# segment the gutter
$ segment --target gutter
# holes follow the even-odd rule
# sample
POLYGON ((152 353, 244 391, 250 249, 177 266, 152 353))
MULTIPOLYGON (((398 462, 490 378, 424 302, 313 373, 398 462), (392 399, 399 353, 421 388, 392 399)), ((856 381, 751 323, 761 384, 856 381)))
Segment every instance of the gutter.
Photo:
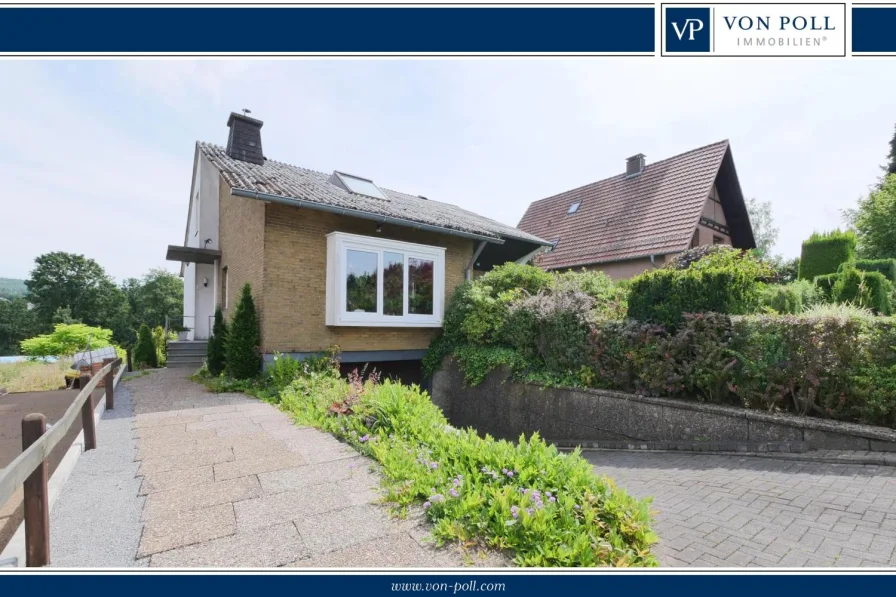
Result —
POLYGON ((360 210, 339 207, 293 198, 236 188, 232 188, 230 193, 236 196, 253 199, 295 207, 304 207, 309 209, 370 220, 382 224, 389 224, 421 230, 456 236, 497 244, 504 244, 504 240, 499 237, 493 237, 420 223, 405 219, 386 216, 360 210))

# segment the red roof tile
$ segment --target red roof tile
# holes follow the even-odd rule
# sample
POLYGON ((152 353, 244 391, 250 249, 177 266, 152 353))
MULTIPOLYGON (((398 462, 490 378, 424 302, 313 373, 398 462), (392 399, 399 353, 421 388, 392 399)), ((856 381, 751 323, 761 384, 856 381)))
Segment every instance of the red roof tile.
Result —
POLYGON ((703 208, 729 147, 729 142, 725 140, 647 165, 640 174, 628 177, 622 174, 534 202, 529 207, 519 224, 519 229, 550 241, 560 240, 555 249, 538 257, 538 264, 548 269, 565 268, 683 251, 688 247, 703 208), (577 212, 568 215, 569 207, 576 202, 581 202, 577 212))

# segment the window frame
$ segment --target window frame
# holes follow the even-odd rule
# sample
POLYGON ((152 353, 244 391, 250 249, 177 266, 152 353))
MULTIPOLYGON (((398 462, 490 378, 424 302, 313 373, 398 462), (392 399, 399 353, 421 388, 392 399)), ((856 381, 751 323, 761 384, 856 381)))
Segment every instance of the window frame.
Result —
POLYGON ((442 327, 445 298, 445 248, 433 246, 339 232, 327 234, 326 326, 384 327, 442 327), (346 288, 347 254, 349 250, 377 253, 377 311, 373 313, 347 312, 346 307, 346 288), (429 315, 409 314, 409 302, 408 287, 410 262, 412 258, 433 261, 433 313, 429 315), (384 315, 384 253, 403 253, 403 315, 384 315))
POLYGON ((572 203, 569 207, 567 213, 567 215, 572 215, 576 214, 579 211, 582 201, 580 200, 572 203))

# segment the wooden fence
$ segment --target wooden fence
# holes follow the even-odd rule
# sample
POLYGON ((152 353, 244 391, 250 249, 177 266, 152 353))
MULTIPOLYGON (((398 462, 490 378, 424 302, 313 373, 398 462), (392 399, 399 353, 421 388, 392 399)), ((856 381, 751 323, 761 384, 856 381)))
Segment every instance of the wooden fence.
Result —
POLYGON ((0 505, 6 504, 21 484, 24 490, 24 513, 26 556, 26 567, 37 567, 49 565, 50 559, 48 469, 48 458, 53 450, 66 435, 79 414, 82 422, 85 450, 96 449, 97 441, 92 392, 104 379, 106 409, 114 409, 114 384, 115 370, 122 364, 120 359, 104 359, 104 366, 93 376, 83 372, 80 378, 80 392, 62 417, 47 431, 46 417, 42 414, 29 414, 22 420, 22 434, 23 452, 7 467, 0 474, 0 505))

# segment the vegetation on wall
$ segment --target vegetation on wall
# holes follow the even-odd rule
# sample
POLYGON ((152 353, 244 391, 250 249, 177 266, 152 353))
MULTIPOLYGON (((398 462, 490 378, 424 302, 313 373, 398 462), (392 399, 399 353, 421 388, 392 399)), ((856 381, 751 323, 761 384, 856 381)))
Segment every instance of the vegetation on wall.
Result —
POLYGON ((260 351, 260 339, 259 324, 250 284, 246 283, 243 287, 227 332, 225 345, 226 365, 226 374, 233 379, 251 379, 257 377, 261 369, 262 359, 260 351))
POLYGON ((803 242, 799 270, 799 278, 812 281, 818 276, 828 274, 836 273, 841 264, 855 260, 856 238, 855 232, 835 230, 827 233, 813 233, 810 238, 803 242))

